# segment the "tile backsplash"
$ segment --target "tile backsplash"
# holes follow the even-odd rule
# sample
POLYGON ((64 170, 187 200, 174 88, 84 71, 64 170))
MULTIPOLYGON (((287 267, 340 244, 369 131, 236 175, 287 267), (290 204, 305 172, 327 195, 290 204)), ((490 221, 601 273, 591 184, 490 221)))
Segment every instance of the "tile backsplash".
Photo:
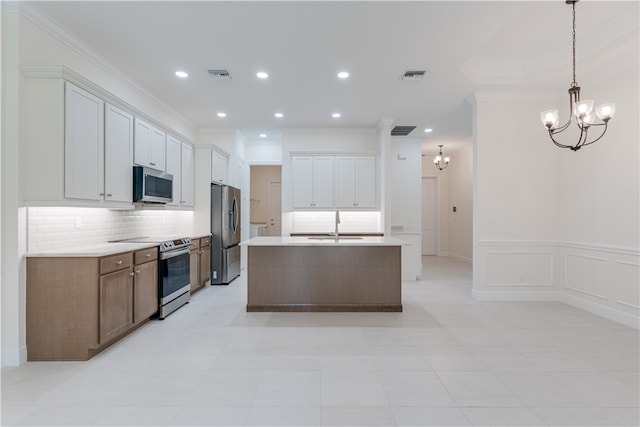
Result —
POLYGON ((105 243, 109 241, 143 236, 184 234, 191 235, 193 226, 193 211, 143 210, 113 210, 97 208, 39 207, 29 207, 27 211, 28 236, 27 241, 27 252, 36 252, 62 248, 70 248, 105 243))
MULTIPOLYGON (((335 227, 335 211, 297 211, 293 213, 292 233, 324 233, 333 232, 335 227)), ((364 233, 371 233, 382 232, 381 223, 381 216, 380 212, 340 211, 340 219, 339 232, 364 233)))

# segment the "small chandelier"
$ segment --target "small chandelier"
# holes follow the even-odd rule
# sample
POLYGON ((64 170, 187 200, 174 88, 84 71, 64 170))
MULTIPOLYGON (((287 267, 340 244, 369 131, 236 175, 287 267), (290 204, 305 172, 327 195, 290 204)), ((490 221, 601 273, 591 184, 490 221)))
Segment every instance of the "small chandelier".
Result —
POLYGON ((440 170, 441 170, 445 169, 448 165, 450 161, 450 157, 443 157, 442 153, 442 149, 443 145, 439 145, 440 150, 438 155, 434 157, 434 165, 440 170))
POLYGON ((580 101, 580 88, 577 84, 576 79, 576 33, 575 4, 580 0, 566 0, 566 4, 571 4, 573 9, 573 80, 568 91, 570 103, 569 107, 569 120, 564 124, 560 126, 559 121, 558 110, 549 110, 541 112, 541 121, 548 130, 551 139, 555 145, 561 148, 568 148, 573 151, 579 150, 582 146, 589 145, 601 139, 607 130, 608 122, 613 116, 615 112, 615 103, 611 102, 600 105, 596 107, 594 116, 593 107, 594 102, 591 100, 580 101), (575 145, 565 145, 558 142, 553 136, 567 129, 571 124, 573 119, 572 115, 575 116, 578 129, 580 130, 578 141, 575 145), (588 139, 588 132, 590 128, 596 126, 604 126, 600 135, 590 141, 588 139), (596 123, 595 115, 600 119, 601 123, 596 123))

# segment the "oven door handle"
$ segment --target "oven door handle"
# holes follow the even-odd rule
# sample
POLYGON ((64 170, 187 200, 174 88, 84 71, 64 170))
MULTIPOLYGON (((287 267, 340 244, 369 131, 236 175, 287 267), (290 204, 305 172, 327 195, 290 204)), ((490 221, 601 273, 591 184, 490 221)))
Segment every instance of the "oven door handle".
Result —
POLYGON ((164 260, 190 253, 190 249, 191 248, 187 247, 186 248, 178 250, 166 252, 160 254, 160 260, 164 260))

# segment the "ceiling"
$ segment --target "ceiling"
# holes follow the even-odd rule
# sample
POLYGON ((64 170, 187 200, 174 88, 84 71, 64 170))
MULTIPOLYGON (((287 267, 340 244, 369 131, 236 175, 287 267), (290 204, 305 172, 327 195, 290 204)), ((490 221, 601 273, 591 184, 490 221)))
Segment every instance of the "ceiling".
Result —
MULTIPOLYGON (((570 82, 571 9, 563 0, 545 1, 370 1, 286 1, 282 2, 208 1, 115 1, 31 2, 50 19, 78 37, 96 53, 145 90, 201 128, 239 129, 252 141, 262 132, 270 139, 278 139, 285 128, 375 128, 382 118, 396 118, 395 124, 418 126, 408 137, 424 139, 423 151, 436 153, 438 143, 453 151, 471 142, 472 106, 466 101, 474 90, 544 90, 565 92, 570 82), (402 81, 401 77, 406 70, 427 70, 423 81, 402 81), (232 77, 229 81, 210 78, 207 69, 227 69, 232 77), (187 79, 179 79, 174 74, 178 69, 190 73, 187 79), (265 81, 255 76, 258 70, 270 73, 265 81), (336 78, 343 69, 350 73, 348 80, 336 78), (274 118, 274 112, 283 112, 284 118, 274 118), (333 112, 341 113, 339 120, 331 117, 333 112), (215 115, 223 110, 225 119, 215 115)), ((587 58, 594 55, 606 43, 638 29, 638 2, 583 1, 577 5, 579 51, 587 58)))

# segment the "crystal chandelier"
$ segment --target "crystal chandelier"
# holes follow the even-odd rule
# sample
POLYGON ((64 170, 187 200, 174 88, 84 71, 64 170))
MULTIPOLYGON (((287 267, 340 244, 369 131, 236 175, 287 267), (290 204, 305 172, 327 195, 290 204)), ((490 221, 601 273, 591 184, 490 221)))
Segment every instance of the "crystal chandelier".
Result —
POLYGON ((573 9, 573 80, 568 91, 569 95, 569 119, 564 125, 559 125, 559 119, 558 110, 549 110, 541 112, 541 121, 548 130, 551 139, 555 145, 561 148, 568 148, 573 151, 579 150, 582 146, 589 145, 601 139, 604 135, 607 129, 608 123, 615 113, 615 103, 611 102, 596 106, 594 115, 594 102, 591 100, 580 101, 580 88, 576 81, 576 31, 575 4, 580 0, 566 0, 566 4, 571 4, 573 9), (559 142, 553 136, 567 129, 572 124, 573 116, 575 116, 577 126, 580 132, 576 145, 566 145, 559 142), (588 136, 589 128, 603 126, 601 133, 595 138, 589 141, 588 136), (595 115, 599 118, 601 122, 596 123, 595 115))
POLYGON ((443 145, 439 145, 440 150, 438 155, 434 157, 434 165, 440 170, 441 170, 445 169, 448 165, 450 161, 450 157, 443 157, 442 153, 442 149, 443 145))

